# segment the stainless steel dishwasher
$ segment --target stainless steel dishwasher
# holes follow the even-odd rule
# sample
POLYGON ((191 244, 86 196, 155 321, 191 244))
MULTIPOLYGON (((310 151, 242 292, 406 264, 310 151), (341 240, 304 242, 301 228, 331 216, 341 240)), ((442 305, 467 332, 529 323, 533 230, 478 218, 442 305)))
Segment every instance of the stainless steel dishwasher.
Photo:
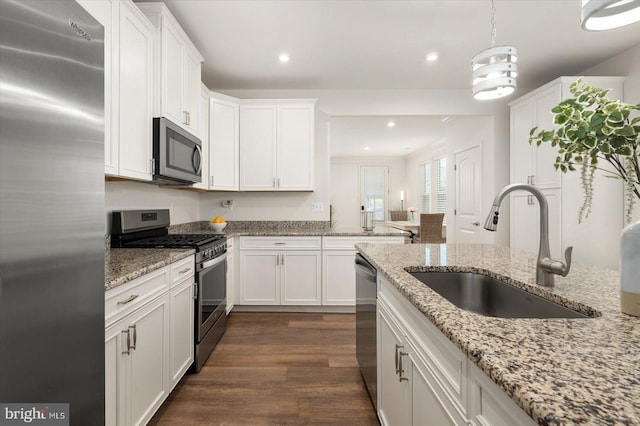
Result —
POLYGON ((355 260, 356 284, 356 354, 362 377, 372 402, 377 411, 377 369, 376 346, 376 311, 377 289, 377 271, 364 257, 357 253, 355 260))

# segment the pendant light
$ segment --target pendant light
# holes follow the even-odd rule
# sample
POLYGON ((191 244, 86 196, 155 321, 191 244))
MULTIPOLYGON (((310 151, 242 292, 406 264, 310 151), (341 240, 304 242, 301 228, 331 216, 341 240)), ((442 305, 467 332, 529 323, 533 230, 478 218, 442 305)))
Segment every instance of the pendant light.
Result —
POLYGON ((472 59, 472 79, 473 83, 472 90, 474 98, 480 100, 488 100, 500 98, 509 95, 515 91, 516 87, 517 65, 516 67, 517 55, 517 51, 515 47, 511 46, 495 46, 496 31, 495 10, 495 0, 491 1, 492 14, 491 23, 492 27, 491 40, 491 47, 475 55, 472 59))
POLYGON ((612 29, 622 27, 640 21, 640 0, 582 0, 582 4, 581 23, 582 29, 589 31, 599 31, 612 29))

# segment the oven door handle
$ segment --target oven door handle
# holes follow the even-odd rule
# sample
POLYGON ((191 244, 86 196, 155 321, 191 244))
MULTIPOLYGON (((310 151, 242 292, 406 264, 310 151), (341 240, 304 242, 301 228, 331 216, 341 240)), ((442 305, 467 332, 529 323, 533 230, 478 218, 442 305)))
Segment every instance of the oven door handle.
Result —
POLYGON ((224 254, 214 259, 205 262, 201 264, 202 269, 206 269, 212 267, 213 267, 227 260, 227 253, 224 253, 224 254))

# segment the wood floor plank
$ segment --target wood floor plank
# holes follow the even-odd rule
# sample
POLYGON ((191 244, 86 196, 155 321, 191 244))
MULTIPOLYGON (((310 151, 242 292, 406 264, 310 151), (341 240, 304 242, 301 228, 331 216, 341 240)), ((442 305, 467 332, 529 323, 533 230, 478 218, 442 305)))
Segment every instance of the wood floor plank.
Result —
POLYGON ((362 381, 355 356, 355 314, 277 313, 233 313, 229 318, 226 332, 200 373, 185 376, 150 422, 153 425, 299 425, 378 425, 377 417, 362 381))

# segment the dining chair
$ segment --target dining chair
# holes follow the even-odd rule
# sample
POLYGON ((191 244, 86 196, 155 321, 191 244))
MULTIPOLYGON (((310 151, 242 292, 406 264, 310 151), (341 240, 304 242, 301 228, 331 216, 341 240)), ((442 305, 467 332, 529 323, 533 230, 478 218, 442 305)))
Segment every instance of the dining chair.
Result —
POLYGON ((416 239, 420 243, 445 243, 446 239, 442 237, 442 233, 444 214, 442 213, 430 213, 426 214, 420 214, 420 225, 419 234, 416 239))
POLYGON ((397 211, 389 210, 390 216, 390 220, 393 221, 407 221, 408 219, 408 215, 407 211, 403 210, 397 211))

